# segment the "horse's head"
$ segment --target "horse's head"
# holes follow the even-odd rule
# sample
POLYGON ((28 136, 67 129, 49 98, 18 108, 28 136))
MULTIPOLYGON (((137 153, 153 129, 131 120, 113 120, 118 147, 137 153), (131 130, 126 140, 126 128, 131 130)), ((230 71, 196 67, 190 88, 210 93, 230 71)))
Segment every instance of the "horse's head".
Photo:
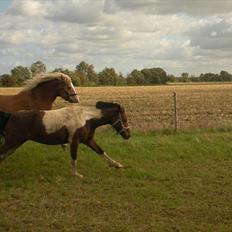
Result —
POLYGON ((130 129, 128 125, 127 117, 125 111, 125 109, 120 105, 116 103, 103 102, 99 101, 96 105, 97 108, 102 110, 103 114, 104 115, 108 115, 108 120, 107 120, 117 132, 119 134, 125 139, 129 139, 131 136, 130 129))
POLYGON ((117 132, 119 134, 125 139, 129 139, 131 136, 130 129, 128 124, 127 117, 125 111, 125 109, 121 106, 119 104, 118 110, 114 117, 113 118, 112 122, 112 126, 117 132))
POLYGON ((62 75, 60 81, 59 79, 58 95, 67 101, 71 102, 72 103, 78 103, 79 101, 79 97, 77 93, 76 92, 75 88, 72 83, 71 78, 66 75, 62 74, 60 75, 62 75))

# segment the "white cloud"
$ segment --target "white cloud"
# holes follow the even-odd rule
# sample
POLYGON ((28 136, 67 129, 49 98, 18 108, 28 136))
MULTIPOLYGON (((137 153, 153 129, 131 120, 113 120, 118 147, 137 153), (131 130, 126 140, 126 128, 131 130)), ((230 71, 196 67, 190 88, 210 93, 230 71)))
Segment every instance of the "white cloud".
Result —
POLYGON ((114 1, 119 8, 123 10, 130 11, 141 11, 145 13, 156 14, 169 14, 184 13, 192 15, 201 16, 209 15, 214 14, 219 14, 231 12, 232 6, 232 1, 228 0, 197 0, 193 1, 189 0, 162 0, 135 0, 137 1, 129 0, 108 0, 110 1, 114 1))
POLYGON ((71 0, 67 1, 61 0, 54 1, 48 0, 27 0, 23 1, 14 1, 6 12, 0 16, 0 53, 1 73, 6 72, 20 61, 29 67, 32 62, 39 60, 45 61, 49 68, 54 68, 59 66, 74 67, 82 60, 93 63, 99 71, 106 66, 112 66, 125 73, 135 68, 162 66, 169 73, 179 74, 184 71, 198 73, 211 70, 217 71, 223 69, 232 71, 232 67, 228 64, 232 47, 232 13, 225 13, 232 10, 230 2, 225 0, 218 5, 218 1, 212 0, 207 10, 206 5, 210 1, 192 1, 176 0, 172 1, 148 0, 131 1, 127 0, 71 0))
POLYGON ((67 1, 57 0, 54 5, 54 1, 50 1, 48 5, 46 13, 46 17, 52 20, 56 21, 60 21, 76 23, 95 23, 100 20, 102 11, 103 11, 103 1, 101 0, 97 0, 93 1, 89 0, 82 1, 84 0, 71 0, 67 1))
POLYGON ((202 49, 221 50, 227 49, 232 50, 232 23, 228 22, 226 18, 218 17, 210 17, 208 20, 201 24, 199 24, 192 28, 187 34, 190 36, 191 40, 191 45, 194 46, 198 46, 202 49))
POLYGON ((23 1, 14 1, 10 7, 7 11, 6 13, 12 15, 17 15, 30 16, 38 16, 42 15, 44 11, 44 7, 42 2, 31 0, 27 0, 23 1))

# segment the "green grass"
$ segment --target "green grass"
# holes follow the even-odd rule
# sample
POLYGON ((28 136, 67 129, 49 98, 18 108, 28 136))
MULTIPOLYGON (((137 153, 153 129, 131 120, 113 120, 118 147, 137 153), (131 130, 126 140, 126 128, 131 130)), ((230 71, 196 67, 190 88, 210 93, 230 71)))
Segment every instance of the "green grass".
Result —
POLYGON ((78 169, 85 176, 83 180, 72 176, 69 161, 69 151, 64 151, 58 146, 49 146, 28 142, 2 163, 0 167, 0 231, 34 231, 48 231, 103 232, 116 231, 120 232, 181 231, 223 231, 227 232, 232 230, 232 133, 228 131, 207 131, 172 134, 168 133, 135 133, 130 140, 126 141, 110 132, 98 132, 97 141, 111 157, 130 167, 126 169, 116 170, 109 167, 89 149, 81 144, 78 160, 78 169))

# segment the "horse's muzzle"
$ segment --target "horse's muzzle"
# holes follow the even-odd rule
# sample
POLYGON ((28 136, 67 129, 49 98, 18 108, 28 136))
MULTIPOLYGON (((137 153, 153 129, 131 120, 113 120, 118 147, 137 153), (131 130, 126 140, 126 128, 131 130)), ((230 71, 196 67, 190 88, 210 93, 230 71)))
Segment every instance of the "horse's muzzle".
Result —
POLYGON ((71 103, 78 103, 79 101, 79 96, 77 95, 70 95, 67 100, 71 103))
POLYGON ((124 139, 128 140, 131 136, 132 135, 127 134, 129 135, 124 136, 124 139))
POLYGON ((124 131, 124 132, 121 133, 121 136, 124 137, 122 138, 127 140, 131 137, 130 133, 124 131))

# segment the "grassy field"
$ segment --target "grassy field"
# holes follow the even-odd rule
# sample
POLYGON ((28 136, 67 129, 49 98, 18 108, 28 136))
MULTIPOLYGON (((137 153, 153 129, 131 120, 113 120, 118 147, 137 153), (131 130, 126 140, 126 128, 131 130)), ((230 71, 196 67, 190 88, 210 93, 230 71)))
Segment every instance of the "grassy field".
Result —
POLYGON ((98 132, 97 140, 102 146, 113 158, 130 167, 126 169, 119 170, 111 169, 96 155, 83 145, 80 149, 78 161, 78 167, 80 172, 85 175, 83 180, 72 176, 69 163, 69 151, 64 151, 58 146, 47 146, 29 142, 24 145, 5 161, 0 168, 0 232, 11 231, 18 232, 39 231, 112 232, 181 231, 188 232, 205 231, 224 232, 232 231, 232 174, 231 170, 232 162, 232 131, 204 131, 179 133, 177 134, 152 132, 142 133, 134 133, 130 140, 126 141, 115 135, 110 129, 104 132, 98 132))
MULTIPOLYGON (((173 92, 177 92, 178 128, 183 129, 208 128, 218 128, 232 126, 232 84, 199 84, 197 85, 151 86, 129 87, 78 87, 77 90, 80 96, 81 104, 85 105, 92 104, 99 100, 120 102, 126 109, 130 124, 133 128, 145 131, 149 130, 174 128, 174 119, 173 92)), ((20 92, 20 88, 0 88, 0 94, 10 94, 20 92)), ((63 100, 58 98, 54 105, 54 108, 59 108, 68 104, 63 100)))
MULTIPOLYGON (((63 151, 60 146, 49 146, 28 142, 0 165, 0 232, 10 231, 17 232, 39 231, 108 232, 125 232, 196 231, 205 232, 212 231, 225 232, 232 231, 232 174, 231 170, 232 162, 232 130, 211 129, 196 131, 195 128, 228 128, 232 123, 232 84, 214 85, 197 85, 158 86, 136 87, 81 87, 77 89, 80 96, 82 105, 89 105, 99 100, 118 102, 125 106, 129 121, 133 133, 132 137, 128 142, 117 136, 109 129, 98 131, 97 140, 109 155, 130 168, 119 170, 111 169, 96 155, 83 145, 80 149, 78 160, 79 171, 85 176, 83 180, 71 175, 69 150, 63 151), (177 101, 179 128, 188 130, 173 135, 169 129, 173 127, 173 92, 177 92, 177 101), (165 129, 161 133, 155 129, 165 129)), ((11 94, 19 92, 21 88, 1 88, 0 94, 11 94)), ((58 108, 68 104, 58 97, 53 108, 58 108)))

